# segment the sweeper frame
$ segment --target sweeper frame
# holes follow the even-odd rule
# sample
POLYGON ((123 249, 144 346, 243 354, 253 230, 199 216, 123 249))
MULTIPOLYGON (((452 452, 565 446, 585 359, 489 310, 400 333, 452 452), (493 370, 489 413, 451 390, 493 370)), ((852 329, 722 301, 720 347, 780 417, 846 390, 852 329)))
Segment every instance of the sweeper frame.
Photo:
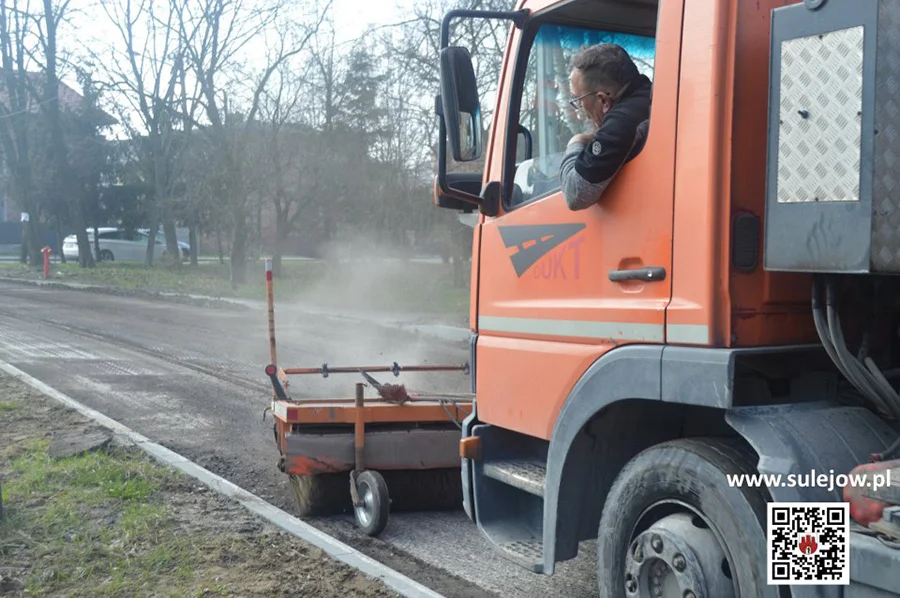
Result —
POLYGON ((459 371, 469 375, 469 364, 456 365, 376 366, 283 368, 278 365, 275 335, 272 260, 266 259, 266 283, 270 361, 264 370, 274 390, 271 408, 274 419, 274 435, 280 454, 278 469, 289 475, 296 503, 302 515, 313 515, 338 510, 345 502, 336 494, 342 486, 345 500, 348 477, 350 504, 359 528, 369 536, 377 536, 385 529, 392 506, 396 508, 399 497, 402 510, 424 510, 430 508, 457 507, 461 504, 460 455, 460 423, 472 410, 472 394, 408 392, 404 385, 380 384, 371 374, 382 372, 398 376, 403 372, 459 371), (288 395, 289 375, 317 375, 327 378, 333 374, 359 374, 366 381, 355 384, 355 398, 295 399, 288 395), (365 391, 367 385, 375 390, 379 397, 366 398, 365 391), (401 478, 406 482, 404 493, 397 492, 401 478), (386 478, 390 479, 396 495, 391 497, 386 478))

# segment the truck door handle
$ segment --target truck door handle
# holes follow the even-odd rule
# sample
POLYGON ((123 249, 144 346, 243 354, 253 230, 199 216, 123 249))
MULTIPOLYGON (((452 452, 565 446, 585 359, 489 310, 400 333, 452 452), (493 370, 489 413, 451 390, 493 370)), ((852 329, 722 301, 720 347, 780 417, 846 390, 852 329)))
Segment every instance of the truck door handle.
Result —
POLYGON ((647 267, 630 270, 614 270, 609 273, 609 280, 613 282, 621 282, 635 280, 650 282, 656 282, 665 280, 666 276, 666 269, 662 267, 647 267))

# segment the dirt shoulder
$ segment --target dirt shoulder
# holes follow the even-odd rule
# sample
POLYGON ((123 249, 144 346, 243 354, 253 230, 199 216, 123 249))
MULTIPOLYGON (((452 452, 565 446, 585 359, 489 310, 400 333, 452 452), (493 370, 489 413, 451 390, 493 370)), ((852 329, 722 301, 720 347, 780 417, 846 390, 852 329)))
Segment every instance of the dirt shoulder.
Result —
POLYGON ((398 596, 383 585, 326 556, 323 552, 284 532, 177 471, 154 463, 139 449, 112 438, 76 412, 67 409, 15 379, 0 372, 0 479, 2 483, 3 518, 0 522, 0 596, 250 596, 383 597, 398 596), (94 444, 93 450, 56 458, 94 444))

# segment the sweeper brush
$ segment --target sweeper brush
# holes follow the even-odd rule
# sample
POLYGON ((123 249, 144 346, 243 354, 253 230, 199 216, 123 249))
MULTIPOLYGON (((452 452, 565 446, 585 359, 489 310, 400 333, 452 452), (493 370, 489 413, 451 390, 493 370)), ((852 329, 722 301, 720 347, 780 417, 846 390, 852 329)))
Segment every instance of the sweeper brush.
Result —
POLYGON ((368 366, 301 368, 282 368, 277 365, 274 325, 271 261, 266 261, 266 280, 271 363, 264 368, 273 388, 274 435, 280 454, 278 468, 288 476, 299 516, 330 515, 352 511, 361 530, 373 537, 384 531, 390 511, 414 511, 455 509, 461 507, 462 495, 459 448, 461 423, 471 412, 474 395, 467 393, 432 393, 407 390, 406 385, 381 383, 370 374, 387 371, 397 377, 403 372, 456 371, 469 374, 469 365, 368 366), (333 374, 358 374, 366 381, 355 384, 354 398, 319 399, 293 398, 288 395, 289 376, 318 374, 326 378, 333 374), (378 397, 365 397, 366 385, 374 389, 378 397))
MULTIPOLYGON (((429 470, 419 470, 379 471, 389 489, 390 510, 397 512, 454 510, 460 507, 462 488, 459 467, 429 470)), ((355 512, 346 472, 337 474, 290 475, 289 480, 295 507, 299 516, 328 516, 355 512)))

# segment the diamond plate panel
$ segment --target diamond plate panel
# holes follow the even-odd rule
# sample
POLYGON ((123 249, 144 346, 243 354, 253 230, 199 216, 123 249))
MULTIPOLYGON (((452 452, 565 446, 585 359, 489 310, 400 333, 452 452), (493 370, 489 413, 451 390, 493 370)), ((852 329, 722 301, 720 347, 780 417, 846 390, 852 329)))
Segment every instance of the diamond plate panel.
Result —
POLYGON ((780 123, 778 158, 777 201, 783 203, 859 201, 860 191, 861 115, 862 101, 864 28, 862 26, 787 41, 782 44, 780 123))
POLYGON ((900 272, 900 5, 896 2, 881 2, 879 6, 877 59, 876 66, 876 95, 875 118, 877 133, 875 137, 872 231, 872 248, 871 261, 872 269, 881 272, 900 272))

